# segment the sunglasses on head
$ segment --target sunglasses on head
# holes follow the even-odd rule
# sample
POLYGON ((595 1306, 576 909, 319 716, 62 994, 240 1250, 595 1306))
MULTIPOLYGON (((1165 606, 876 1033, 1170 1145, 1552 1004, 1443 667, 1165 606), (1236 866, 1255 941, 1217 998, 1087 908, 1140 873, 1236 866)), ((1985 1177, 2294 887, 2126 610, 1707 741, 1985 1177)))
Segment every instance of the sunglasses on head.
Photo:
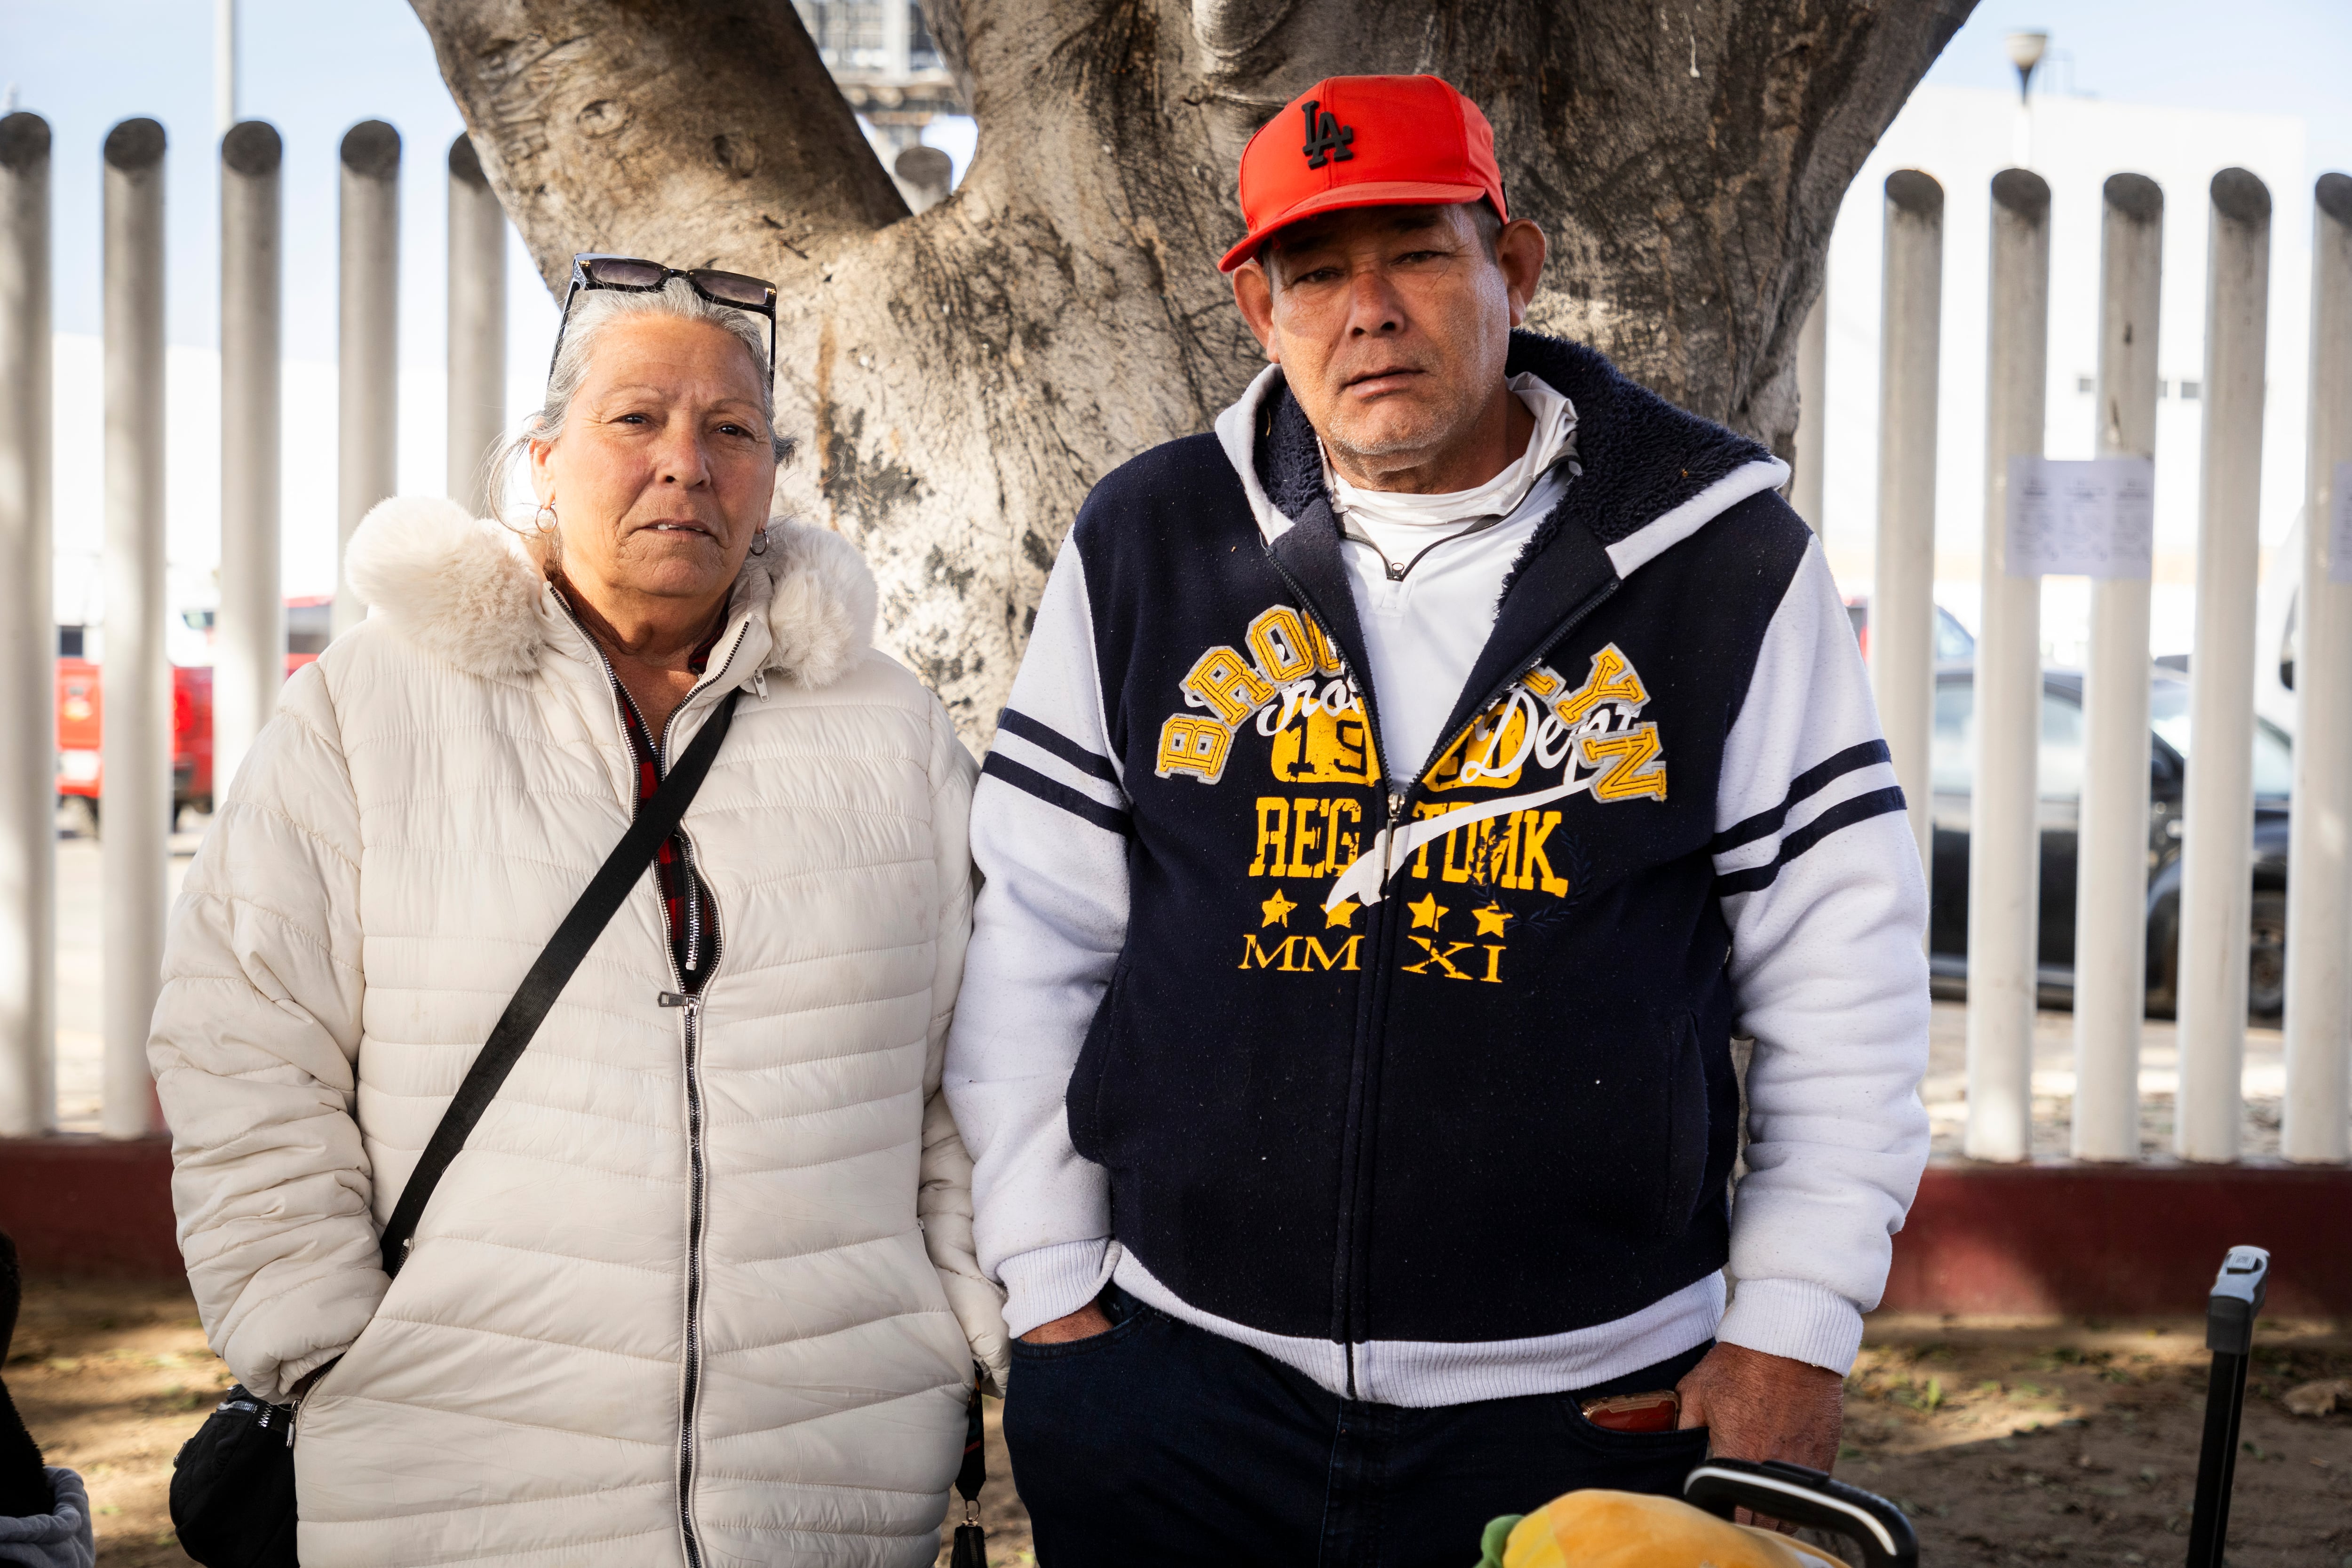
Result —
POLYGON ((646 259, 598 253, 575 254, 550 369, 551 377, 573 299, 583 290, 598 289, 644 292, 658 290, 672 278, 685 279, 698 296, 711 302, 763 315, 769 321, 769 366, 773 374, 776 342, 776 289, 772 283, 746 275, 709 268, 679 269, 646 259))

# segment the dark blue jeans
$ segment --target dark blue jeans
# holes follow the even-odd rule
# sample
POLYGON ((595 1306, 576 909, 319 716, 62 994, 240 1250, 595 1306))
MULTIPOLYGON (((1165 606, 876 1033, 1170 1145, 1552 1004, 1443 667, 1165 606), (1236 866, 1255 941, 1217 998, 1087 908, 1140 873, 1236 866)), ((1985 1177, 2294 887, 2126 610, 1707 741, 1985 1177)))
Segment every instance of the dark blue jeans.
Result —
POLYGON ((1706 1451, 1706 1431, 1628 1435, 1592 1426, 1579 1404, 1602 1394, 1672 1387, 1711 1345, 1589 1390, 1421 1409, 1346 1401, 1261 1353, 1112 1293, 1105 1304, 1116 1325, 1101 1336, 1055 1345, 1015 1344, 1003 1428, 1019 1492, 1031 1515, 1040 1568, 1139 1568, 1150 1564, 1262 1564, 1282 1568, 1466 1568, 1477 1560, 1484 1526, 1496 1515, 1528 1512, 1570 1489, 1596 1487, 1672 1495, 1706 1451))

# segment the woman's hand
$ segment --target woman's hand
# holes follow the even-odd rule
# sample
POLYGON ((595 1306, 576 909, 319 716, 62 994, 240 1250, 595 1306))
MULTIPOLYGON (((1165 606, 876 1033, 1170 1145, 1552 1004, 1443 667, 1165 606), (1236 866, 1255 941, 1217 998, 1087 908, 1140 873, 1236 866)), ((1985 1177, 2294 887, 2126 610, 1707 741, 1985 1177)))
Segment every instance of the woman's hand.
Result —
POLYGON ((1109 1331, 1113 1325, 1097 1302, 1089 1302, 1079 1310, 1041 1325, 1019 1337, 1023 1342, 1036 1344, 1058 1343, 1088 1338, 1109 1331))
POLYGON ((342 1359, 340 1354, 298 1379, 289 1390, 288 1402, 299 1404, 317 1383, 342 1359))

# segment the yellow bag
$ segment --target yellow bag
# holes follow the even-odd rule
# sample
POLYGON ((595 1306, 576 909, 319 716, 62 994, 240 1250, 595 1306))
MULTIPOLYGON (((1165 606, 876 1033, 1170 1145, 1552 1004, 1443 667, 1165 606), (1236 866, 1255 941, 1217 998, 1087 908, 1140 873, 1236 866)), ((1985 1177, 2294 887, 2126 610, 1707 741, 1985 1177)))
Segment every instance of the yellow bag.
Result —
POLYGON ((1847 1568, 1842 1560, 1779 1534, 1729 1523, 1675 1499, 1601 1489, 1570 1492, 1532 1515, 1498 1518, 1487 1526, 1479 1568, 1847 1568))

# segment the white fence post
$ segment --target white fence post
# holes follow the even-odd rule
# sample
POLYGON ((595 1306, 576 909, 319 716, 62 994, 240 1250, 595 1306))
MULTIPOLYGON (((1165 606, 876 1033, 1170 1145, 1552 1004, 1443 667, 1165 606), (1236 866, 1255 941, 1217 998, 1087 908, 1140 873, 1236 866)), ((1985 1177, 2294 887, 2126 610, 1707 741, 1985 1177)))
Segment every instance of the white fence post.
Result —
POLYGON ((2290 832, 2284 1030, 2286 1082, 2281 1149, 2290 1160, 2338 1163, 2352 1156, 2347 1098, 2352 1091, 2352 525, 2337 531, 2337 521, 2352 515, 2352 177, 2335 172, 2319 177, 2315 189, 2309 446, 2295 675, 2297 718, 2290 832))
POLYGON ((280 302, 282 262, 280 194, 281 139, 270 125, 254 120, 233 126, 222 139, 221 242, 222 507, 220 582, 214 694, 214 793, 220 797, 271 712, 284 678, 285 621, 280 576, 280 302))
POLYGON ((10 412, 0 423, 0 553, 11 565, 0 588, 0 1136, 25 1137, 51 1131, 55 1121, 55 662, 58 651, 52 601, 51 430, 50 130, 41 116, 18 111, 0 120, 0 401, 10 412))
MULTIPOLYGON (((2080 1160, 2129 1161, 2139 1156, 2138 1077, 2146 980, 2145 945, 2149 797, 2149 583, 2146 578, 2095 580, 2084 684, 2085 756, 2078 824, 2074 1004, 2075 1095, 2071 1152, 2080 1160)), ((2105 182, 2096 446, 2099 457, 2154 457, 2163 198, 2155 182, 2136 174, 2116 174, 2105 182)))
POLYGON ((373 119, 352 126, 341 143, 338 456, 338 575, 331 625, 336 637, 358 623, 365 610, 341 577, 341 564, 352 534, 371 507, 393 494, 396 483, 397 353, 400 136, 391 125, 373 119))
POLYGON ((1981 626, 1974 678, 1976 760, 1970 805, 1967 1026, 1968 1110, 1965 1153, 1975 1160, 2021 1161, 2031 1155, 2032 1046, 2036 995, 2039 836, 2037 768, 2041 693, 2039 575, 2011 575, 2006 531, 2011 458, 2042 455, 2046 402, 2050 191, 2041 175, 2009 168, 1991 181, 1990 292, 1981 626))
POLYGON ((448 150, 447 458, 447 494, 479 516, 491 515, 495 500, 483 490, 481 465, 504 427, 506 319, 506 228, 504 216, 468 138, 460 134, 448 150))
POLYGON ((901 148, 890 161, 893 177, 911 212, 920 214, 944 202, 952 192, 952 162, 945 152, 916 143, 901 148))
POLYGON ((164 549, 164 131, 151 119, 130 119, 111 129, 104 146, 104 276, 106 607, 101 677, 103 965, 101 1131, 110 1138, 138 1137, 159 1121, 144 1047, 160 982, 173 794, 171 676, 163 644, 167 603, 164 549))
POLYGON ((2266 186, 2248 171, 2231 167, 2211 180, 2200 503, 2181 892, 2177 976, 2180 1081, 2176 1117, 2176 1152, 2185 1159, 2229 1163, 2240 1155, 2251 917, 2252 705, 2259 513, 2272 204, 2266 186))
POLYGON ((1869 671, 1894 768, 1907 800, 1907 815, 1925 871, 1930 868, 1931 795, 1929 760, 1932 721, 1935 520, 1943 189, 1930 175, 1903 169, 1887 176, 1884 258, 1879 488, 1874 581, 1868 615, 1869 671))
POLYGON ((1819 537, 1822 533, 1824 467, 1822 433, 1825 418, 1827 277, 1801 329, 1798 346, 1799 420, 1795 438, 1791 505, 1819 537))

